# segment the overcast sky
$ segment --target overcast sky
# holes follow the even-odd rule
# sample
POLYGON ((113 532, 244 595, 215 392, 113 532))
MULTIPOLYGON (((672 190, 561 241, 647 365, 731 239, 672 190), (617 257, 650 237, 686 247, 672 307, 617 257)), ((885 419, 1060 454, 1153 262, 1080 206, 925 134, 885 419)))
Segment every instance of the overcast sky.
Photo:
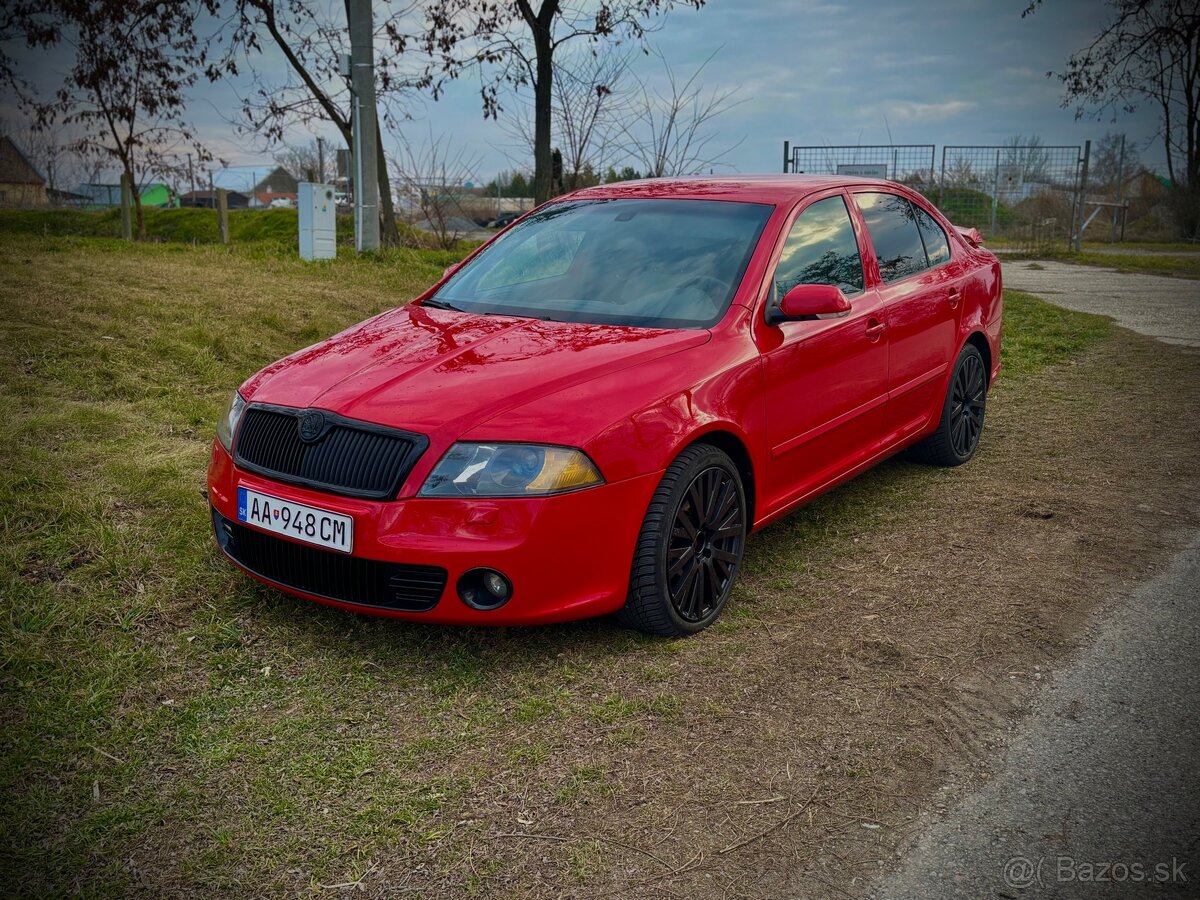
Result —
MULTIPOLYGON (((866 0, 845 4, 826 0, 708 0, 703 10, 675 10, 648 39, 679 74, 688 75, 716 51, 702 78, 708 86, 738 89, 738 106, 717 120, 717 146, 737 146, 724 159, 726 170, 745 172, 780 171, 783 140, 809 145, 889 143, 905 143, 958 144, 994 144, 1016 134, 1037 134, 1048 144, 1078 144, 1117 129, 1146 144, 1156 128, 1152 109, 1125 117, 1119 122, 1076 121, 1072 110, 1061 108, 1061 85, 1045 76, 1095 35, 1106 13, 1101 0, 1048 0, 1035 16, 1020 18, 1027 0, 924 0, 903 3, 866 0)), ((440 101, 418 102, 404 130, 419 141, 433 130, 468 148, 484 181, 520 154, 509 131, 482 117, 477 76, 453 84, 440 101)), ((257 141, 237 137, 229 120, 243 85, 205 84, 195 89, 191 115, 209 145, 229 163, 253 163, 271 157, 257 141)), ((637 54, 632 71, 652 84, 662 77, 662 61, 637 54)), ((1153 143, 1142 155, 1151 166, 1161 164, 1162 151, 1153 143)), ((297 128, 291 139, 302 143, 312 136, 297 128)))

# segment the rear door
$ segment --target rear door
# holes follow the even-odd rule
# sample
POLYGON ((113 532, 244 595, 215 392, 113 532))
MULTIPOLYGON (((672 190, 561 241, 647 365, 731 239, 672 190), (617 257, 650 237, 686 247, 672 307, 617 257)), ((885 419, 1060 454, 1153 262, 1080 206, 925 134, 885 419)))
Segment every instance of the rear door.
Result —
POLYGON ((888 403, 882 443, 886 447, 922 431, 941 411, 946 381, 956 348, 961 300, 962 265, 952 259, 951 243, 940 226, 921 206, 898 194, 879 190, 854 192, 854 198, 873 248, 875 272, 889 344, 888 403))
POLYGON ((876 292, 866 291, 859 235, 848 207, 849 198, 839 191, 807 202, 795 218, 781 252, 770 287, 776 299, 799 283, 837 284, 851 303, 851 311, 845 316, 758 326, 765 371, 769 462, 767 484, 768 505, 776 509, 791 504, 836 479, 876 452, 882 427, 887 386, 887 348, 876 292))

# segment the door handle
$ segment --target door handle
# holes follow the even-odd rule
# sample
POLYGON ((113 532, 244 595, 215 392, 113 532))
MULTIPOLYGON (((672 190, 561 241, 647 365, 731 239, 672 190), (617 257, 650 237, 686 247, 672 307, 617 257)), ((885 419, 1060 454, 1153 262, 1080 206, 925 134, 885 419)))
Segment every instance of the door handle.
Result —
POLYGON ((961 294, 957 288, 950 288, 947 294, 947 299, 951 308, 956 308, 960 302, 961 294))
POLYGON ((883 323, 876 319, 870 318, 865 333, 869 340, 873 341, 877 341, 884 332, 887 326, 883 323))

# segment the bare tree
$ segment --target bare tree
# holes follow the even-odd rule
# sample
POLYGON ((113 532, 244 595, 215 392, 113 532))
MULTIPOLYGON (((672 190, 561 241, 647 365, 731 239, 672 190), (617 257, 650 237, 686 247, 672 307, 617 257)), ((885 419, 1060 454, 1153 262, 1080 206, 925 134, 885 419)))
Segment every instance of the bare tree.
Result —
MULTIPOLYGON (((1077 119, 1088 115, 1115 120, 1120 113, 1130 113, 1146 102, 1157 109, 1169 176, 1175 187, 1173 192, 1177 222, 1187 235, 1200 234, 1200 7, 1187 0, 1107 0, 1109 18, 1089 45, 1069 57, 1062 72, 1055 73, 1064 86, 1063 106, 1075 108, 1077 119)), ((1032 0, 1024 14, 1032 14, 1041 4, 1041 0, 1032 0)))
POLYGON ((316 138, 304 144, 286 143, 274 155, 274 161, 302 181, 315 178, 318 183, 324 183, 329 160, 322 160, 322 152, 316 138))
POLYGON ((481 89, 485 117, 497 117, 501 110, 500 93, 505 87, 532 87, 534 98, 534 191, 536 202, 543 202, 551 196, 553 168, 553 132, 554 60, 561 48, 571 42, 619 42, 623 39, 643 41, 655 18, 680 5, 700 9, 706 0, 541 0, 535 7, 535 0, 430 0, 426 12, 426 25, 421 41, 431 60, 426 73, 436 95, 442 78, 453 78, 474 67, 480 70, 485 80, 481 89))
POLYGON ((664 58, 666 89, 658 90, 641 81, 639 95, 634 99, 628 123, 623 131, 627 155, 635 159, 647 177, 694 174, 720 164, 725 156, 741 144, 741 140, 719 150, 714 144, 719 135, 713 128, 714 120, 737 106, 737 89, 705 88, 699 80, 715 52, 682 83, 664 58))
POLYGON ((1118 175, 1125 181, 1134 176, 1140 169, 1140 155, 1133 141, 1123 141, 1123 135, 1115 132, 1109 132, 1093 145, 1090 167, 1089 182, 1103 188, 1111 194, 1115 193, 1118 175))
POLYGON ((427 139, 419 144, 403 140, 393 167, 403 202, 410 206, 420 228, 432 233, 439 247, 449 249, 475 226, 467 220, 463 204, 465 184, 475 178, 480 160, 448 140, 445 135, 435 136, 431 131, 427 139))
MULTIPOLYGON (((552 190, 574 190, 598 182, 600 173, 612 162, 611 156, 620 151, 620 139, 633 94, 624 85, 628 72, 628 56, 621 54, 600 54, 592 47, 559 55, 555 62, 552 144, 560 150, 562 161, 561 184, 552 185, 552 190)), ((507 119, 506 128, 524 151, 532 155, 534 144, 533 104, 521 103, 516 112, 507 119)))
POLYGON ((980 176, 975 172, 971 158, 956 154, 952 159, 949 167, 946 171, 943 178, 943 186, 950 188, 977 188, 980 183, 980 176))
POLYGON ((32 116, 36 131, 62 127, 71 137, 66 147, 84 157, 100 158, 118 166, 131 183, 138 237, 146 236, 139 188, 153 177, 165 177, 178 170, 185 148, 204 160, 212 158, 199 142, 185 116, 186 94, 205 65, 205 49, 197 35, 197 21, 202 12, 215 12, 215 0, 202 0, 198 3, 160 3, 153 0, 49 0, 43 3, 15 3, 0 21, 0 32, 31 49, 62 48, 70 54, 68 67, 56 80, 58 85, 47 97, 21 75, 9 52, 0 46, 0 73, 32 116))
POLYGON ((1050 152, 1045 147, 1041 138, 1036 135, 1025 136, 1015 135, 1004 142, 1000 164, 1017 175, 1022 183, 1047 181, 1050 173, 1050 152))
MULTIPOLYGON (((338 129, 347 147, 353 147, 350 87, 338 72, 338 58, 350 50, 346 20, 328 15, 330 7, 301 0, 225 0, 232 9, 229 25, 212 38, 224 51, 208 68, 208 78, 215 80, 238 74, 243 63, 253 70, 252 89, 242 98, 241 129, 261 137, 269 144, 281 143, 287 130, 298 124, 330 122, 338 129), (276 64, 266 65, 261 58, 266 44, 274 44, 287 62, 286 74, 279 80, 276 64)), ((426 75, 405 70, 401 64, 408 41, 396 24, 414 8, 407 3, 376 27, 376 42, 390 46, 390 52, 377 55, 375 68, 377 97, 383 126, 395 130, 407 114, 407 105, 416 90, 430 83, 426 75)), ((384 127, 379 129, 376 151, 380 184, 381 238, 385 244, 396 244, 399 238, 383 142, 384 127)))
POLYGON ((29 162, 46 179, 46 187, 51 190, 61 190, 78 183, 81 168, 76 154, 68 146, 71 142, 66 135, 63 127, 57 123, 48 123, 40 128, 33 127, 28 123, 18 123, 0 119, 0 135, 9 137, 29 162))
POLYGON ((628 109, 630 95, 622 83, 628 71, 628 56, 590 52, 574 55, 559 71, 554 100, 554 122, 558 145, 563 153, 563 186, 566 191, 583 187, 583 176, 586 170, 601 172, 606 168, 618 143, 622 126, 620 115, 628 109))

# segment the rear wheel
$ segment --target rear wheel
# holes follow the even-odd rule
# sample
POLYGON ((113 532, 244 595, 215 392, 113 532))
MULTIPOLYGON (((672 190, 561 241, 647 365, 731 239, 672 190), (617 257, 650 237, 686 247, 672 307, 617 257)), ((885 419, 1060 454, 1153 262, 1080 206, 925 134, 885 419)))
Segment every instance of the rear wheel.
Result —
POLYGON ((984 423, 986 409, 987 377, 986 367, 980 351, 971 344, 967 344, 960 353, 948 387, 938 428, 934 434, 914 447, 913 453, 917 458, 935 465, 950 467, 960 465, 971 459, 977 450, 984 423))
POLYGON ((625 624, 653 635, 682 636, 696 633, 715 621, 729 598, 741 564, 748 524, 745 492, 739 472, 729 456, 716 447, 702 444, 685 449, 667 470, 650 503, 636 547, 627 602, 617 617, 625 624))

